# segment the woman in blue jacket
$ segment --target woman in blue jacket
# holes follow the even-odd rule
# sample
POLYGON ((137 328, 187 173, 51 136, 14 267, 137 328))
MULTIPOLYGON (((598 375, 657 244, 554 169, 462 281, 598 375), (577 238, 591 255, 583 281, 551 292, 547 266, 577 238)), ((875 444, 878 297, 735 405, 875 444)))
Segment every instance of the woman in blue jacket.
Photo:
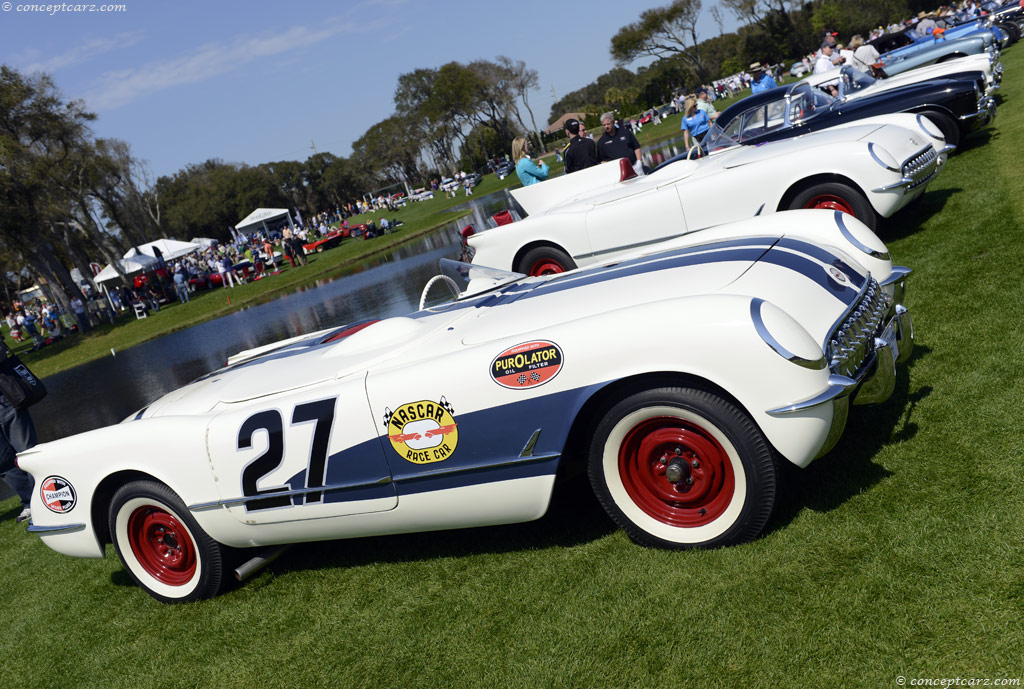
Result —
POLYGON ((707 113, 697 108, 697 99, 689 95, 685 101, 683 118, 681 124, 681 128, 684 138, 684 146, 688 151, 691 145, 690 138, 692 136, 695 144, 699 142, 699 138, 705 134, 710 127, 710 121, 707 113))
POLYGON ((516 172, 524 187, 547 179, 549 171, 548 165, 542 161, 538 165, 529 157, 530 143, 526 137, 518 137, 513 140, 512 151, 512 158, 516 168, 516 172))

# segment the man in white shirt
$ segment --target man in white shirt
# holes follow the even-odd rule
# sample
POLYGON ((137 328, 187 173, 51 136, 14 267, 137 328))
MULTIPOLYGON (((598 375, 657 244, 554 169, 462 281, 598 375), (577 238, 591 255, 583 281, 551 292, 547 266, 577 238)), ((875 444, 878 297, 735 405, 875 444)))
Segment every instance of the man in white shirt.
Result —
POLYGON ((821 51, 815 63, 814 72, 816 74, 830 71, 842 64, 842 58, 838 56, 834 55, 834 48, 832 44, 828 42, 824 42, 821 47, 821 51))

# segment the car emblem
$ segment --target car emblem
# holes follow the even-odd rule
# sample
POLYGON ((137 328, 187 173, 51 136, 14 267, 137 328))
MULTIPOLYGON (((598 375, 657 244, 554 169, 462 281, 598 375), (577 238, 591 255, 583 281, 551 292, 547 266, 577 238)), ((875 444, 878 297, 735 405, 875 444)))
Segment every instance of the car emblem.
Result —
POLYGON ((846 276, 838 269, 830 266, 828 270, 829 272, 835 280, 841 283, 845 283, 847 280, 846 276))
POLYGON ((922 145, 921 144, 921 142, 920 142, 916 139, 914 137, 910 137, 911 143, 916 146, 922 145))

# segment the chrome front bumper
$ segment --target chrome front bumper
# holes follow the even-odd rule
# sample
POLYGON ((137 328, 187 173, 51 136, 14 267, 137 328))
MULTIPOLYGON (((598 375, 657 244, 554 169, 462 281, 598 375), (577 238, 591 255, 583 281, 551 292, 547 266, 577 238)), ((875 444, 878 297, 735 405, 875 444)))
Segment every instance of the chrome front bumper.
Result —
POLYGON ((996 104, 994 98, 990 96, 984 96, 978 102, 978 108, 976 112, 960 116, 958 119, 963 122, 969 122, 971 130, 978 129, 991 123, 996 118, 996 104))
POLYGON ((903 304, 905 300, 905 281, 911 270, 895 266, 891 275, 879 284, 887 293, 891 292, 891 304, 883 321, 885 325, 870 332, 870 350, 854 371, 850 373, 844 361, 833 359, 826 387, 823 391, 807 399, 766 411, 771 416, 782 417, 825 404, 832 404, 833 420, 826 440, 817 456, 829 451, 839 439, 846 424, 850 404, 859 405, 878 404, 888 399, 895 389, 896 366, 907 361, 913 351, 914 341, 913 323, 909 311, 903 304))

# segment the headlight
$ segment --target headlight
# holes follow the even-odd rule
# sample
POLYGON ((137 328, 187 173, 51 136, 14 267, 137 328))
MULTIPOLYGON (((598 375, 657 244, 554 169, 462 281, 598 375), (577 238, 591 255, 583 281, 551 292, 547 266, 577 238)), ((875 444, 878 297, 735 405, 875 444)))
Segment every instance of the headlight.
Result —
POLYGON ((945 140, 942 131, 929 119, 923 115, 917 115, 917 121, 920 128, 924 133, 930 137, 945 140))
POLYGON ((886 261, 890 260, 890 256, 884 243, 861 221, 839 211, 835 211, 834 219, 841 234, 849 243, 865 254, 873 258, 886 261))
POLYGON ((894 172, 900 172, 899 164, 891 154, 881 146, 869 142, 868 145, 869 152, 873 160, 881 166, 894 172))
POLYGON ((750 307, 750 314, 756 331, 763 341, 775 352, 792 363, 813 370, 821 370, 827 367, 824 354, 820 347, 800 324, 787 313, 775 305, 758 298, 753 298, 750 307))

